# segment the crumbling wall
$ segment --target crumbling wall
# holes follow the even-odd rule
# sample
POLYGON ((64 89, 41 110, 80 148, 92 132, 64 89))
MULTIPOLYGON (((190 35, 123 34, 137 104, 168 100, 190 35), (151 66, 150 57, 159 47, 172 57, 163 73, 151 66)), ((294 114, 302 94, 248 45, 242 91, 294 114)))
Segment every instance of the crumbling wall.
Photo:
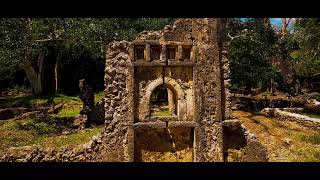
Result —
POLYGON ((192 21, 193 26, 192 33, 198 49, 198 59, 199 63, 194 67, 194 88, 195 110, 194 114, 197 125, 195 129, 195 161, 223 161, 222 132, 222 128, 221 124, 222 120, 221 113, 221 80, 220 82, 221 75, 220 66, 221 50, 219 46, 218 19, 208 18, 196 19, 192 21))
POLYGON ((82 145, 66 146, 58 148, 44 148, 36 145, 32 146, 28 146, 13 148, 11 148, 6 152, 0 156, 0 161, 3 162, 81 162, 96 161, 99 154, 100 146, 102 142, 101 139, 101 135, 93 137, 91 141, 86 144, 82 145))
POLYGON ((75 117, 73 125, 79 129, 84 129, 89 127, 93 124, 103 124, 104 122, 105 111, 104 110, 104 100, 100 100, 95 106, 94 103, 94 93, 92 89, 88 84, 85 79, 81 79, 80 81, 79 79, 80 98, 83 104, 83 108, 80 112, 80 114, 75 117))
POLYGON ((102 150, 100 153, 100 157, 102 161, 133 161, 133 123, 134 119, 133 112, 133 84, 134 80, 133 73, 133 67, 127 65, 130 61, 128 49, 129 43, 125 41, 115 42, 109 44, 107 48, 107 55, 105 75, 105 123, 106 125, 102 140, 102 150))
POLYGON ((228 53, 227 48, 224 44, 222 54, 222 61, 223 65, 222 66, 223 76, 223 80, 224 92, 222 93, 223 97, 224 98, 222 98, 225 103, 224 108, 222 111, 225 112, 223 119, 230 119, 232 116, 232 95, 230 91, 231 84, 230 73, 230 66, 228 57, 228 53))
MULTIPOLYGON (((113 128, 123 133, 115 133, 114 136, 109 135, 110 132, 105 134, 111 141, 115 141, 117 144, 107 144, 108 152, 114 152, 119 157, 126 157, 115 159, 115 161, 132 161, 134 157, 133 151, 139 149, 132 142, 136 144, 143 144, 137 135, 141 128, 155 128, 158 132, 171 126, 182 127, 188 132, 191 128, 194 132, 193 155, 193 161, 223 161, 222 132, 222 120, 225 116, 225 107, 223 93, 225 88, 223 76, 222 64, 221 60, 222 52, 220 20, 212 18, 205 18, 203 19, 179 19, 171 26, 166 26, 164 30, 159 32, 142 32, 135 41, 129 45, 129 50, 123 51, 121 56, 127 56, 126 61, 123 61, 123 65, 119 70, 124 74, 123 79, 113 79, 106 74, 106 82, 108 82, 106 90, 106 117, 109 124, 116 123, 113 128), (149 97, 154 89, 160 84, 164 84, 177 94, 178 98, 178 117, 166 117, 162 118, 154 117, 149 117, 149 97), (122 95, 118 105, 111 102, 118 101, 113 94, 113 84, 120 80, 127 82, 126 89, 127 94, 122 95), (116 106, 123 107, 121 114, 115 113, 116 106), (161 52, 155 56, 154 51, 161 52), (136 138, 131 137, 136 132, 136 138), (126 104, 122 104, 125 100, 126 104)), ((119 57, 118 52, 108 51, 107 68, 119 67, 119 59, 113 59, 114 56, 119 57), (109 53, 117 55, 109 55, 109 53)), ((141 139, 146 142, 146 137, 141 139)), ((150 130, 145 130, 146 134, 150 130)), ((120 51, 115 48, 114 51, 120 51)), ((140 157, 144 157, 143 153, 140 157)))
POLYGON ((268 161, 268 155, 266 147, 260 143, 256 136, 248 131, 248 129, 239 121, 241 120, 233 119, 231 120, 225 120, 223 123, 223 145, 224 157, 224 161, 229 162, 264 162, 268 161))

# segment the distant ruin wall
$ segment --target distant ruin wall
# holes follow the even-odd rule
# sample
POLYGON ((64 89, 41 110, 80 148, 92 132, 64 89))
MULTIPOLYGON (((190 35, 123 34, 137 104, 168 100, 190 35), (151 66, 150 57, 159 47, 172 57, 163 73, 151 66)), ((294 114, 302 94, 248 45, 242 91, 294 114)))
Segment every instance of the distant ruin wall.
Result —
POLYGON ((320 131, 320 119, 316 118, 313 118, 303 115, 297 113, 301 113, 301 109, 296 109, 276 108, 266 108, 261 111, 261 112, 271 117, 275 117, 280 120, 285 121, 290 121, 295 122, 299 124, 314 130, 319 131, 320 131))

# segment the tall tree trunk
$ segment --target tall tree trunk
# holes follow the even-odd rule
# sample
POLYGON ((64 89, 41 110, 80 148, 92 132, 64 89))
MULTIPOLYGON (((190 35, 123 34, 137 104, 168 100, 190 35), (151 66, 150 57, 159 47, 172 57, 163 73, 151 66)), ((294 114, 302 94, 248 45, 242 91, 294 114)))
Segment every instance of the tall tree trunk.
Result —
POLYGON ((61 59, 61 46, 59 46, 58 49, 58 53, 55 64, 55 76, 54 74, 55 78, 54 76, 55 80, 55 93, 57 93, 60 89, 61 85, 60 80, 61 64, 60 65, 61 59))
POLYGON ((55 65, 55 93, 57 93, 60 89, 60 62, 58 58, 57 61, 55 65))
POLYGON ((34 94, 38 94, 42 93, 42 75, 41 77, 42 71, 44 56, 43 52, 42 54, 41 52, 39 56, 38 63, 39 68, 38 72, 36 71, 30 62, 31 61, 26 60, 26 63, 23 68, 29 80, 32 87, 33 92, 34 94))

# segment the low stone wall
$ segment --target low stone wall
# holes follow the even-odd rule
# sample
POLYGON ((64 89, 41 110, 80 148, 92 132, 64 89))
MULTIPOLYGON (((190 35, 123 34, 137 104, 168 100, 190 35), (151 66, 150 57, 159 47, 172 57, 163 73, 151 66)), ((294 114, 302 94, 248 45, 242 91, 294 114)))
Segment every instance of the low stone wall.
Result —
POLYGON ((26 108, 21 107, 17 108, 10 108, 0 109, 0 120, 5 120, 13 118, 17 118, 16 119, 20 116, 24 115, 24 114, 33 112, 50 113, 57 113, 62 109, 63 105, 64 104, 57 104, 57 105, 49 107, 44 107, 26 108))
POLYGON ((96 153, 100 150, 102 141, 101 139, 101 135, 97 136, 94 136, 92 140, 88 143, 83 145, 75 145, 65 146, 58 148, 43 148, 39 146, 27 146, 15 148, 11 148, 6 152, 0 156, 0 162, 86 162, 97 161, 99 153, 96 153))
POLYGON ((276 108, 297 107, 304 107, 305 103, 307 102, 306 99, 300 98, 294 98, 290 99, 286 97, 281 97, 283 98, 277 97, 272 98, 254 97, 238 94, 234 94, 234 93, 230 95, 231 101, 231 105, 237 109, 245 111, 260 111, 264 109, 265 108, 271 108, 269 107, 276 108))
POLYGON ((38 111, 42 112, 46 112, 52 108, 50 107, 44 107, 42 108, 10 108, 0 109, 0 120, 5 120, 13 118, 21 115, 28 112, 38 111))
POLYGON ((275 117, 280 120, 286 121, 290 121, 295 122, 302 125, 317 131, 320 131, 320 119, 316 118, 313 118, 299 114, 295 113, 289 112, 284 108, 283 109, 277 108, 266 108, 261 111, 261 112, 270 117, 275 117))
POLYGON ((304 108, 278 108, 279 110, 293 113, 300 114, 301 114, 305 111, 304 108))

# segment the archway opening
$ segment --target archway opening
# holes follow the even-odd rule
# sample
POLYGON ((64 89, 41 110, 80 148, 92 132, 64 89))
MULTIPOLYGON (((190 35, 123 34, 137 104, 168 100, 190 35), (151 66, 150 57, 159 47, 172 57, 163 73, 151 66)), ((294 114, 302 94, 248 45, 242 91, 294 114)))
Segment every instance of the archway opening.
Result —
POLYGON ((177 101, 175 93, 172 89, 167 86, 163 84, 154 89, 151 95, 150 102, 150 115, 153 116, 176 116, 177 114, 177 101))

